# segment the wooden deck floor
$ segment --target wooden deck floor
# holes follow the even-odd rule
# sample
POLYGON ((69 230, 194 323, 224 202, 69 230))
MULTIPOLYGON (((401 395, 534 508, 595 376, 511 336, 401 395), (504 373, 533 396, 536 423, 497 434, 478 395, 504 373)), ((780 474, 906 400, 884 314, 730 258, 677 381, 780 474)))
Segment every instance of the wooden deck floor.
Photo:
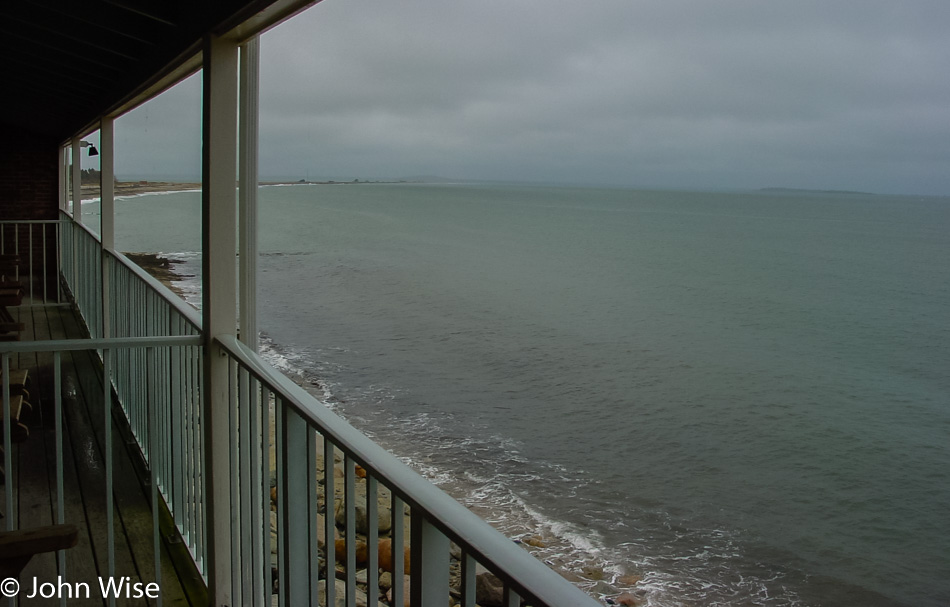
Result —
MULTIPOLYGON (((78 546, 66 551, 66 580, 89 583, 90 596, 71 599, 69 605, 104 605, 98 578, 109 578, 104 453, 104 420, 101 364, 95 352, 83 351, 63 354, 62 373, 64 424, 64 474, 65 522, 74 524, 80 529, 78 546)), ((130 582, 159 582, 163 605, 207 605, 207 593, 164 507, 160 509, 162 544, 160 581, 155 576, 152 515, 147 470, 121 413, 113 416, 114 516, 116 577, 128 577, 130 582)), ((56 449, 53 396, 53 354, 12 356, 11 368, 29 369, 31 413, 25 421, 31 437, 13 448, 13 478, 18 529, 56 523, 56 449)), ((20 341, 85 338, 82 322, 69 307, 10 307, 11 314, 26 326, 20 341)), ((23 593, 32 588, 34 578, 40 583, 57 581, 56 554, 36 555, 20 576, 23 593)), ((154 600, 118 599, 116 605, 152 605, 154 600)), ((59 604, 58 600, 21 600, 21 605, 59 604)))

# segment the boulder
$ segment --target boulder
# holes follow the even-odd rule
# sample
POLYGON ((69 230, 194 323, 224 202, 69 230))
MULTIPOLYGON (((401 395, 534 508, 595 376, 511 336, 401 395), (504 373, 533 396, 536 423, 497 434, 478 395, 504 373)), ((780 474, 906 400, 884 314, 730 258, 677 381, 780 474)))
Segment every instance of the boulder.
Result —
POLYGON ((535 535, 522 540, 524 543, 533 547, 541 548, 545 548, 546 546, 541 536, 535 535))
MULTIPOLYGON (((356 546, 355 553, 357 567, 365 567, 368 557, 368 549, 366 543, 361 541, 356 541, 356 546)), ((335 539, 335 546, 336 562, 345 564, 346 560, 346 542, 342 539, 335 539)))
MULTIPOLYGON (((394 568, 393 551, 391 539, 386 538, 379 541, 378 548, 378 563, 381 570, 393 572, 394 568)), ((404 564, 404 574, 410 574, 410 550, 409 546, 404 546, 403 552, 404 564)))
MULTIPOLYGON (((365 499, 363 503, 356 504, 354 508, 356 532, 363 535, 368 535, 369 527, 367 510, 365 506, 365 499)), ((377 529, 380 534, 384 534, 390 531, 392 526, 392 517, 390 509, 385 507, 380 506, 377 510, 377 529)), ((345 528, 346 517, 345 508, 345 502, 338 500, 335 504, 334 512, 336 525, 341 528, 345 528)))
POLYGON ((504 598, 504 590, 503 583, 493 574, 487 571, 476 574, 475 583, 475 587, 476 603, 482 607, 505 607, 504 598))
POLYGON ((590 593, 603 596, 612 595, 616 595, 619 591, 615 588, 606 582, 602 580, 597 582, 594 586, 589 589, 590 593))
POLYGON ((637 584, 642 580, 642 576, 635 574, 627 574, 620 577, 616 580, 618 584, 626 586, 633 586, 637 584))
MULTIPOLYGON (((403 589, 403 607, 411 607, 410 598, 410 577, 408 576, 404 576, 403 589)), ((386 594, 386 599, 389 604, 395 607, 394 602, 393 590, 391 587, 386 594)))

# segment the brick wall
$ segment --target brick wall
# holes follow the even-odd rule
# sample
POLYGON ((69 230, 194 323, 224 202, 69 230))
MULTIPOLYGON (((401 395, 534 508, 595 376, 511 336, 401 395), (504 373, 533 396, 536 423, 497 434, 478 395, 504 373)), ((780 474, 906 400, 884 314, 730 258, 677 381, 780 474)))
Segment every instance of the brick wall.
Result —
POLYGON ((48 140, 24 130, 5 132, 4 142, 0 147, 0 219, 56 219, 58 206, 58 142, 48 140))
MULTIPOLYGON (((24 129, 14 129, 5 133, 4 141, 0 148, 0 220, 45 220, 58 218, 58 142, 50 140, 24 129)), ((21 260, 20 267, 21 281, 28 290, 31 231, 33 235, 32 242, 32 256, 35 274, 40 274, 44 245, 43 232, 48 233, 45 244, 48 275, 55 272, 56 243, 55 230, 52 226, 44 228, 36 227, 31 230, 28 226, 4 226, 1 235, 3 253, 13 253, 16 248, 21 260)), ((42 285, 33 287, 41 291, 42 285)))

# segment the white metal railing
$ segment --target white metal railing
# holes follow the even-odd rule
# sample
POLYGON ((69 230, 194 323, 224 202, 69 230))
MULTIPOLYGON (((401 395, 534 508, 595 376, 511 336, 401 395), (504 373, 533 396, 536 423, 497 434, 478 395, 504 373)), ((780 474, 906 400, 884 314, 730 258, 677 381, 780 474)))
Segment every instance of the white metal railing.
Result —
MULTIPOLYGON (((174 397, 159 386, 181 379, 174 369, 157 363, 165 353, 193 351, 199 348, 202 337, 195 335, 98 339, 78 339, 20 342, 0 342, 0 393, 2 397, 3 429, 0 442, 3 446, 2 462, 5 473, 3 499, 5 516, 4 527, 7 531, 19 528, 18 511, 14 506, 14 487, 18 485, 17 468, 13 466, 13 420, 11 416, 11 386, 10 359, 14 356, 51 357, 52 379, 52 414, 55 445, 55 523, 74 522, 65 520, 64 458, 64 357, 89 351, 101 354, 103 377, 117 380, 124 372, 112 362, 128 351, 143 351, 147 364, 129 369, 136 381, 152 386, 140 406, 149 422, 147 442, 138 444, 148 455, 150 470, 152 525, 152 565, 156 581, 162 579, 160 550, 162 546, 159 521, 160 499, 168 500, 169 487, 175 487, 180 506, 178 514, 184 513, 185 528, 189 528, 189 512, 200 512, 202 508, 200 457, 195 457, 197 448, 179 458, 172 451, 178 443, 168 439, 177 429, 173 426, 174 397), (188 457, 198 459, 197 467, 188 457), (177 468, 172 462, 181 459, 177 468)), ((95 436, 85 443, 89 447, 80 455, 104 469, 105 489, 101 496, 101 506, 106 514, 106 543, 94 546, 96 551, 106 550, 106 571, 98 571, 101 578, 116 576, 116 544, 113 489, 114 452, 113 402, 112 382, 103 380, 101 417, 97 423, 101 429, 102 442, 94 452, 88 449, 96 445, 95 436)), ((62 581, 89 582, 69 578, 67 566, 68 550, 57 553, 57 573, 62 581)), ((74 373, 83 373, 72 368, 69 374, 79 380, 74 373)), ((116 596, 110 596, 109 605, 115 604, 116 596)), ((184 429, 190 424, 178 418, 184 429)), ((147 565, 140 563, 141 570, 147 573, 147 565)), ((83 499, 95 501, 95 497, 86 495, 83 499)), ((8 604, 15 605, 15 599, 10 598, 8 604)))
POLYGON ((327 605, 333 605, 336 583, 325 583, 338 577, 335 563, 340 560, 346 605, 375 599, 379 589, 375 574, 387 552, 378 550, 380 540, 389 545, 394 605, 403 605, 404 595, 415 605, 447 605, 450 594, 457 594, 463 607, 474 607, 476 564, 483 566, 503 583, 504 605, 517 606, 522 599, 532 606, 596 605, 596 602, 332 412, 230 335, 216 340, 231 359, 230 385, 232 549, 235 575, 232 593, 247 605, 269 605, 269 533, 261 518, 269 516, 268 482, 271 464, 276 469, 277 537, 277 574, 280 605, 316 604, 316 597, 325 593, 327 605), (404 548, 409 547, 409 588, 403 586, 404 548), (369 571, 364 591, 357 588, 357 568, 369 571), (357 509, 362 520, 357 540, 357 509), (403 511, 408 508, 408 538, 403 511), (357 465, 365 474, 365 481, 357 476, 357 465), (336 476, 342 475, 342 486, 338 492, 336 476), (459 547, 454 557, 450 542, 459 547), (389 505, 388 516, 379 511, 389 505), (267 439, 273 433, 274 445, 267 439))
POLYGON ((51 245, 60 241, 60 233, 65 220, 8 220, 0 221, 0 256, 6 258, 15 257, 17 261, 4 264, 6 273, 3 277, 8 284, 17 284, 30 305, 54 303, 61 301, 61 294, 59 290, 59 269, 57 256, 51 252, 51 245))
MULTIPOLYGON (((60 271, 64 282, 71 291, 71 296, 85 323, 91 337, 95 338, 103 336, 103 318, 101 301, 102 289, 102 248, 97 236, 85 226, 68 218, 60 233, 60 271)), ((61 210, 61 217, 65 219, 69 216, 61 210)))
POLYGON ((178 528, 199 568, 206 560, 203 502, 204 491, 200 472, 203 468, 203 453, 200 420, 202 380, 202 356, 200 320, 197 311, 172 293, 169 289, 119 253, 107 253, 109 282, 111 293, 108 320, 110 334, 117 337, 136 338, 161 336, 198 338, 193 345, 174 348, 124 349, 114 357, 113 383, 120 405, 143 452, 178 528), (157 403, 158 416, 153 418, 151 403, 157 403), (158 450, 152 450, 153 440, 157 435, 158 450), (147 369, 147 374, 142 374, 138 369, 147 369))
MULTIPOLYGON (((447 605, 451 593, 466 607, 475 606, 476 565, 495 575, 504 587, 504 605, 592 606, 596 602, 333 413, 231 335, 215 341, 229 361, 229 476, 227 483, 230 507, 232 595, 234 605, 272 605, 272 574, 276 573, 279 605, 289 607, 304 604, 335 605, 337 595, 350 607, 370 596, 369 605, 381 590, 375 574, 357 583, 357 569, 375 572, 382 566, 392 573, 392 605, 447 605), (271 490, 277 499, 276 546, 271 545, 271 490), (389 564, 381 546, 388 545, 389 564)), ((106 377, 104 398, 113 391, 152 473, 153 511, 163 499, 200 570, 207 576, 206 465, 201 413, 203 347, 198 313, 122 255, 103 252, 95 235, 73 222, 59 230, 62 277, 95 339, 0 345, 4 366, 13 352, 61 352, 99 349, 106 377), (102 279, 106 278, 108 304, 103 306, 102 279), (110 339, 95 338, 105 332, 110 339)))

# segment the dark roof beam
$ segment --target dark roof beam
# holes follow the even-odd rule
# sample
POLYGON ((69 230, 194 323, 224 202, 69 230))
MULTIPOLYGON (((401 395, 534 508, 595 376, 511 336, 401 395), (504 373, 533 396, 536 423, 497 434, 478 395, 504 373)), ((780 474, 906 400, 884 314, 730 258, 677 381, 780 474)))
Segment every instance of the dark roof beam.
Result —
MULTIPOLYGON (((86 77, 81 75, 72 73, 68 70, 61 70, 30 64, 17 59, 11 59, 9 64, 21 65, 25 67, 28 73, 27 77, 20 80, 20 82, 44 82, 50 80, 47 78, 39 78, 33 77, 35 73, 44 73, 62 81, 66 81, 82 85, 86 94, 92 94, 100 88, 90 83, 86 77)), ((55 83, 49 88, 52 90, 58 90, 60 94, 65 93, 56 87, 55 83)))
POLYGON ((36 22, 32 22, 17 18, 8 16, 9 19, 20 22, 28 27, 32 27, 38 30, 53 34, 55 36, 88 46, 107 53, 112 54, 131 61, 135 61, 136 57, 92 41, 87 37, 77 35, 73 35, 60 30, 42 25, 36 22))
POLYGON ((137 7, 131 6, 126 2, 115 0, 103 0, 105 3, 127 11, 147 18, 153 21, 174 27, 175 27, 179 24, 168 20, 150 11, 143 10, 137 7))
POLYGON ((56 14, 69 20, 80 22, 92 27, 102 30, 111 34, 123 37, 135 42, 149 46, 155 47, 155 42, 151 40, 130 33, 131 28, 114 26, 110 20, 106 19, 94 20, 85 17, 75 11, 66 11, 63 6, 49 5, 41 5, 34 2, 33 4, 48 12, 56 14))
MULTIPOLYGON (((71 63, 79 57, 73 52, 56 45, 51 44, 47 41, 22 35, 17 33, 7 32, 9 36, 23 40, 30 44, 36 45, 60 54, 67 58, 71 63)), ((123 67, 93 59, 87 56, 83 56, 82 61, 94 64, 111 71, 119 73, 123 72, 123 67)))
POLYGON ((42 57, 13 48, 5 51, 8 55, 8 62, 22 65, 26 67, 28 72, 31 69, 43 70, 49 73, 60 74, 68 72, 71 74, 81 74, 83 78, 87 78, 111 83, 113 79, 95 70, 80 66, 75 60, 68 65, 62 62, 57 62, 46 57, 42 57), (21 58, 14 57, 18 54, 21 58))

